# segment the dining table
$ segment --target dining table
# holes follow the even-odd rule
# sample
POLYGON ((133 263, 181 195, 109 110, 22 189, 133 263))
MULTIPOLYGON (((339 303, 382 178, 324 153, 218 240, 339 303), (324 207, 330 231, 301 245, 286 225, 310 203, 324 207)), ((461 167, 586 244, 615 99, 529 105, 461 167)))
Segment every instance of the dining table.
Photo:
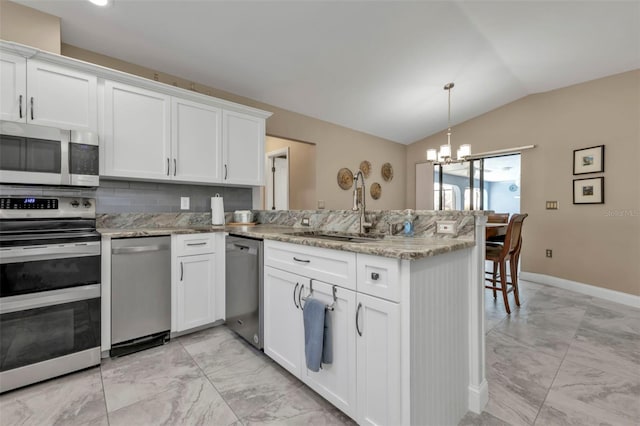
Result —
POLYGON ((503 236, 507 234, 508 223, 486 223, 486 240, 489 240, 490 238, 503 236))

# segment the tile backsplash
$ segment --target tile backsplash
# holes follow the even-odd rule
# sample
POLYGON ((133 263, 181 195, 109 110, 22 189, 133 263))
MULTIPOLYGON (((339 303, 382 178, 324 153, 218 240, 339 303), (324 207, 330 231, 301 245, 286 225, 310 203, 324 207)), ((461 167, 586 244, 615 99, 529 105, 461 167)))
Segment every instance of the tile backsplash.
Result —
POLYGON ((166 213, 189 212, 210 212, 210 198, 218 192, 224 199, 225 211, 252 209, 252 189, 246 188, 163 183, 116 180, 110 180, 102 178, 98 189, 66 187, 53 187, 33 185, 0 185, 0 195, 9 196, 19 195, 46 196, 71 196, 93 198, 97 198, 96 213, 166 213), (180 209, 180 197, 190 197, 190 209, 184 211, 180 209))

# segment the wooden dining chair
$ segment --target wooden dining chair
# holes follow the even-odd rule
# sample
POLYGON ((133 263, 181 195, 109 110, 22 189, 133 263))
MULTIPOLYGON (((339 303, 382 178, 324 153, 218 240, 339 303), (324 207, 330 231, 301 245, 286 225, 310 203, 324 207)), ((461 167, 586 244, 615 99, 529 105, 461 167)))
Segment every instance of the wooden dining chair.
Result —
POLYGON ((524 220, 529 214, 514 214, 509 222, 504 244, 499 245, 487 243, 485 260, 493 262, 493 272, 486 271, 484 275, 491 274, 484 279, 492 283, 484 287, 492 289, 494 298, 497 296, 497 291, 502 291, 507 314, 511 313, 508 300, 508 293, 513 291, 516 305, 520 306, 518 286, 517 268, 522 244, 522 229, 524 220), (510 281, 507 282, 506 265, 509 261, 510 271, 510 281))

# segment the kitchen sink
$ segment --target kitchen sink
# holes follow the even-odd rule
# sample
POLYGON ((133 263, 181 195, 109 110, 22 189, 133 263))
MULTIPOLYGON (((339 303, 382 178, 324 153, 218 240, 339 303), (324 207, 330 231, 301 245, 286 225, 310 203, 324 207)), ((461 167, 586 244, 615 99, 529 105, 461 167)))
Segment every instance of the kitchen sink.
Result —
POLYGON ((298 232, 288 233, 288 235, 307 238, 311 238, 345 242, 350 243, 360 243, 373 242, 382 240, 385 236, 384 234, 370 234, 346 233, 323 231, 300 231, 298 232))

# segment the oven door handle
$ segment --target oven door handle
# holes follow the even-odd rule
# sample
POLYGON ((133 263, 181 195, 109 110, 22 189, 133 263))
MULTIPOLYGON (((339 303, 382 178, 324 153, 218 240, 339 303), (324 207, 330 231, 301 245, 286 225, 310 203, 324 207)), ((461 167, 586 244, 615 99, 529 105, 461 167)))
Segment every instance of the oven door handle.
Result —
POLYGON ((20 311, 56 305, 84 300, 98 298, 101 294, 101 284, 92 284, 83 286, 68 288, 66 289, 54 290, 0 298, 0 315, 20 311))
POLYGON ((46 260, 92 256, 100 256, 100 241, 94 242, 71 243, 56 245, 41 245, 33 246, 13 247, 0 249, 0 264, 46 260))

